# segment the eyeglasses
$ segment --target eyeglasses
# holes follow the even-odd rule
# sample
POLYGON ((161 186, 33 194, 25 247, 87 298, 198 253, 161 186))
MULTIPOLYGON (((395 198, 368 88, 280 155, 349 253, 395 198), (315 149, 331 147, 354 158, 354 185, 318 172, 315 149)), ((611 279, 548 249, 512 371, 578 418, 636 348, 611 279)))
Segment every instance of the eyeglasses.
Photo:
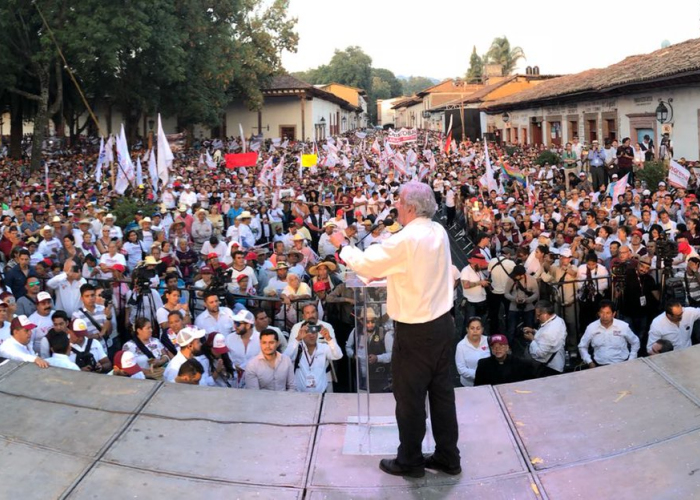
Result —
POLYGON ((29 282, 28 285, 31 286, 37 286, 41 283, 37 281, 35 282, 29 282))

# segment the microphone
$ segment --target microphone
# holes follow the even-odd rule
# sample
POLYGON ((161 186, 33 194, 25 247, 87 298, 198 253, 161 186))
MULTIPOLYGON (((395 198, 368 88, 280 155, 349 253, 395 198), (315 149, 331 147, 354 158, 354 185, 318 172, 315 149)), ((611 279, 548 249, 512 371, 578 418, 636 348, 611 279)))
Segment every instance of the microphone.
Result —
POLYGON ((393 218, 389 217, 387 217, 381 221, 379 221, 372 226, 371 227, 368 231, 366 235, 361 238, 358 242, 358 244, 362 242, 366 238, 376 229, 383 224, 385 228, 391 226, 395 223, 394 222, 393 218))

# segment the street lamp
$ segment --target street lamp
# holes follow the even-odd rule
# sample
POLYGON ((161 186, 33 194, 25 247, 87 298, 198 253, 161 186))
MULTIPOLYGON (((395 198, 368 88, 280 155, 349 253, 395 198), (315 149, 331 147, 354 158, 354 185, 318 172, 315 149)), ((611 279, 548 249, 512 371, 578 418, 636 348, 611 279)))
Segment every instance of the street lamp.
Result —
POLYGON ((344 133, 347 129, 346 128, 347 121, 347 117, 345 116, 343 116, 341 121, 342 123, 342 130, 344 133))
POLYGON ((503 113, 502 118, 503 122, 506 123, 510 122, 510 116, 508 112, 507 111, 503 113))
POLYGON ((668 101, 664 101, 661 99, 659 99, 659 103, 656 109, 656 117, 658 122, 662 124, 669 122, 673 120, 673 108, 671 104, 673 102, 673 98, 669 98, 668 101))

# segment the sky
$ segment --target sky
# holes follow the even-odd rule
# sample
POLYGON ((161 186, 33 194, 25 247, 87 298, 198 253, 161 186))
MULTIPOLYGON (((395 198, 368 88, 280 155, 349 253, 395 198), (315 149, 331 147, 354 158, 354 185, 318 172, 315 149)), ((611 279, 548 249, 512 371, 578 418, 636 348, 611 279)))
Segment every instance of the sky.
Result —
POLYGON ((380 0, 290 0, 289 5, 290 15, 298 18, 299 43, 297 53, 283 53, 283 66, 290 72, 306 70, 329 62, 335 50, 358 44, 372 59, 373 67, 389 69, 398 76, 426 76, 439 79, 462 76, 466 73, 473 45, 480 55, 485 53, 494 37, 507 36, 512 46, 521 46, 528 60, 520 62, 518 72, 523 73, 526 66, 539 66, 541 74, 567 74, 611 65, 631 55, 646 53, 659 49, 665 39, 672 44, 700 37, 700 2, 693 0, 638 0, 634 3, 609 0, 590 0, 574 3, 551 0, 507 0, 480 2, 465 0, 396 1, 380 0))

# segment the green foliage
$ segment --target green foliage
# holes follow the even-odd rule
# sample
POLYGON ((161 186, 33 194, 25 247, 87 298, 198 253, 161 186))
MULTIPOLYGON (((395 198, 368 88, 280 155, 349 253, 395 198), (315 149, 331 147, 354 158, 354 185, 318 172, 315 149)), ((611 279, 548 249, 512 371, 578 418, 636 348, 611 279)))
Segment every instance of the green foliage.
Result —
POLYGON ((655 190, 659 182, 665 181, 668 175, 668 168, 663 161, 646 161, 644 164, 644 168, 635 172, 635 177, 643 181, 650 190, 655 190))
POLYGON ((372 60, 359 46, 349 46, 344 51, 336 50, 328 66, 328 75, 331 81, 363 89, 368 92, 371 90, 371 68, 372 60))
POLYGON ((142 210, 147 217, 159 210, 159 206, 157 204, 138 198, 124 196, 118 198, 111 210, 111 213, 115 215, 116 224, 123 229, 134 220, 134 215, 138 210, 142 210))
POLYGON ((476 46, 474 46, 470 59, 470 64, 465 77, 468 83, 477 83, 481 81, 483 74, 483 62, 482 58, 478 55, 476 50, 476 46))
POLYGON ((518 47, 511 47, 506 35, 502 37, 496 37, 493 41, 487 53, 485 63, 500 64, 502 67, 502 75, 505 76, 509 75, 514 71, 518 61, 526 58, 525 54, 522 48, 518 47))
POLYGON ((382 99, 403 96, 403 86, 401 81, 396 77, 392 71, 382 68, 372 68, 371 72, 373 79, 373 90, 374 88, 374 78, 377 78, 388 85, 389 89, 389 93, 388 97, 376 97, 382 99))
POLYGON ((549 163, 551 165, 557 165, 560 161, 560 156, 552 151, 545 150, 534 160, 535 164, 541 166, 545 163, 549 163))
POLYGON ((412 95, 436 84, 434 80, 430 78, 421 76, 411 76, 403 80, 403 91, 405 95, 412 95))
POLYGON ((512 156, 517 152, 521 151, 521 148, 517 146, 505 146, 505 151, 507 156, 512 156))

